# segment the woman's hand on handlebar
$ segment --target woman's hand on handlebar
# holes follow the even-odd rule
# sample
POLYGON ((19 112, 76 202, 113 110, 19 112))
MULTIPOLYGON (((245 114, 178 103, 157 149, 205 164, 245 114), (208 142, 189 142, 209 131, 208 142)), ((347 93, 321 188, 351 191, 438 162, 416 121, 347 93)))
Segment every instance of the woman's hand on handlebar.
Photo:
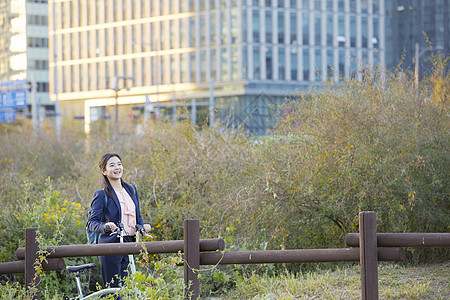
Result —
POLYGON ((152 229, 150 225, 151 224, 144 224, 143 227, 146 233, 150 232, 152 229))
POLYGON ((113 232, 117 230, 117 227, 115 223, 111 222, 108 222, 106 223, 104 228, 105 232, 113 232))

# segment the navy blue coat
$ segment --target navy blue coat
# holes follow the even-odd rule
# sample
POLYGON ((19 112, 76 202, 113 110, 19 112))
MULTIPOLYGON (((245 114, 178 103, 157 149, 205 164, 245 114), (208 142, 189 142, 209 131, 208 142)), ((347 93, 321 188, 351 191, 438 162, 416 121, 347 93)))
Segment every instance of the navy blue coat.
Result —
MULTIPOLYGON (((95 191, 91 205, 91 212, 88 220, 87 225, 91 231, 100 233, 99 239, 99 243, 111 243, 118 242, 119 240, 116 235, 110 235, 111 232, 106 232, 105 234, 104 227, 105 223, 110 222, 114 222, 117 226, 121 221, 121 207, 118 198, 114 191, 113 191, 115 198, 108 197, 107 201, 107 205, 105 213, 105 222, 102 221, 102 216, 105 204, 105 192, 103 189, 95 191)), ((138 195, 135 188, 134 189, 135 192, 133 197, 131 197, 134 193, 127 188, 128 187, 124 187, 132 199, 135 204, 136 210, 136 223, 144 226, 144 222, 141 217, 139 205, 139 200, 138 195)))

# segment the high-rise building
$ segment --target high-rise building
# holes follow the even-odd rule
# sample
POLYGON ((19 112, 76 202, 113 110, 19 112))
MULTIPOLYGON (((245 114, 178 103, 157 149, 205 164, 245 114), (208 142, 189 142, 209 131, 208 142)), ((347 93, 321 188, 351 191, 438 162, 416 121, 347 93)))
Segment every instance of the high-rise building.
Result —
POLYGON ((83 116, 87 127, 94 120, 106 115, 120 119, 128 115, 134 105, 143 105, 147 97, 154 106, 185 105, 195 119, 197 110, 204 109, 210 116, 236 126, 243 124, 254 133, 261 134, 275 122, 272 109, 284 101, 285 97, 324 81, 329 75, 339 80, 340 76, 358 76, 359 60, 371 64, 384 63, 384 0, 157 0, 147 1, 127 0, 77 0, 49 1, 50 75, 52 84, 51 98, 59 100, 63 116, 83 116), (214 101, 214 111, 207 110, 214 101))
POLYGON ((37 109, 36 114, 43 118, 45 114, 52 114, 54 111, 54 103, 50 101, 49 96, 48 59, 48 41, 47 0, 6 0, 0 2, 0 85, 2 88, 0 92, 5 95, 9 92, 9 97, 16 88, 24 88, 23 83, 35 81, 35 92, 33 96, 25 88, 26 94, 26 107, 19 109, 20 113, 28 116, 31 109, 31 99, 35 100, 37 109))
POLYGON ((409 68, 413 71, 416 66, 415 62, 417 60, 419 68, 420 76, 431 69, 431 62, 427 59, 432 54, 436 55, 439 53, 447 57, 450 53, 450 35, 449 31, 450 25, 450 8, 448 0, 435 0, 431 1, 423 0, 394 0, 386 2, 386 44, 386 63, 389 68, 395 67, 401 63, 404 68, 409 68))

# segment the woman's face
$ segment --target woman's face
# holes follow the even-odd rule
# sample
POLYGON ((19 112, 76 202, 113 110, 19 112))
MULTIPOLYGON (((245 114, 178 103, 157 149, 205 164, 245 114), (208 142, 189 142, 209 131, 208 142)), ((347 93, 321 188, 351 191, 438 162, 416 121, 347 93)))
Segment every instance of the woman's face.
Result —
POLYGON ((123 172, 123 168, 122 163, 118 157, 114 156, 115 157, 112 157, 107 161, 105 169, 102 173, 110 180, 119 180, 122 176, 123 172))

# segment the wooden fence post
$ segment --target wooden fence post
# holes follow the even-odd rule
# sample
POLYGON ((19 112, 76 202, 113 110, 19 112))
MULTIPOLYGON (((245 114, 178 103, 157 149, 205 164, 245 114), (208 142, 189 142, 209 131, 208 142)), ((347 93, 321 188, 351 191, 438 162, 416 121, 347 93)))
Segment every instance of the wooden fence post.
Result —
POLYGON ((363 300, 374 300, 378 299, 378 260, 376 218, 376 212, 360 212, 359 216, 360 222, 359 226, 360 236, 360 254, 361 276, 361 292, 363 300))
POLYGON ((199 220, 192 219, 190 220, 184 220, 184 259, 185 257, 184 266, 184 279, 186 288, 185 289, 185 299, 198 299, 200 295, 200 282, 198 276, 198 271, 200 267, 200 259, 199 226, 199 220))
POLYGON ((25 231, 25 281, 26 289, 35 288, 37 292, 34 294, 32 299, 40 299, 40 277, 37 273, 35 269, 35 263, 38 257, 37 253, 39 249, 39 245, 37 239, 37 232, 38 228, 26 228, 25 231))

